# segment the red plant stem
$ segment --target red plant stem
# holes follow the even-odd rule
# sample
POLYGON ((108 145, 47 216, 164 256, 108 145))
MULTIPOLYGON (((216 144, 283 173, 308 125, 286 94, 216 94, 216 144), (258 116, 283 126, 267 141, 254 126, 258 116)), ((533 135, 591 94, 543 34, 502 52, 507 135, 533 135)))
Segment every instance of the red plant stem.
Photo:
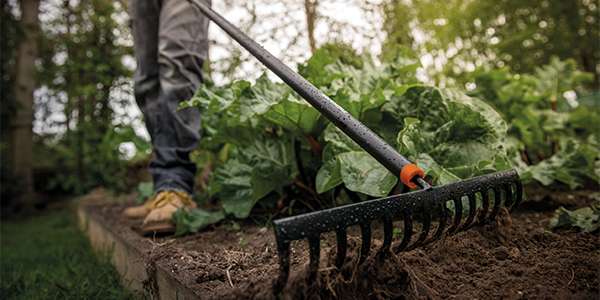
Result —
POLYGON ((267 133, 268 133, 272 136, 277 138, 278 136, 277 132, 272 128, 271 127, 268 131, 267 129, 267 133))
POLYGON ((531 165, 531 164, 527 155, 525 151, 520 151, 520 155, 522 159, 528 166, 531 165))
MULTIPOLYGON (((302 183, 306 182, 306 176, 305 171, 302 160, 300 157, 300 152, 301 150, 300 145, 297 139, 296 137, 294 140, 294 150, 296 158, 297 167, 299 172, 299 177, 294 180, 302 183)), ((308 205, 313 211, 315 206, 316 208, 316 203, 309 193, 304 189, 300 189, 300 193, 301 193, 303 198, 308 205)))
POLYGON ((537 151, 537 155, 539 160, 541 161, 545 159, 544 155, 541 149, 537 151))
POLYGON ((322 154, 323 150, 322 149, 312 135, 308 135, 307 137, 310 143, 313 147, 319 156, 321 158, 322 158, 322 154))
POLYGON ((310 187, 304 184, 297 179, 295 179, 294 182, 297 186, 316 195, 321 199, 329 202, 330 200, 326 197, 310 187))

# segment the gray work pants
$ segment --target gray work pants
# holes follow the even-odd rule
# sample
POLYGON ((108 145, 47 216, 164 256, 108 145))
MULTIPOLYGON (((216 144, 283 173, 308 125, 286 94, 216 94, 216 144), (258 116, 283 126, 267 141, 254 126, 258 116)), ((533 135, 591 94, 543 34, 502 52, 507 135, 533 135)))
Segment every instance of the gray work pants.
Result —
MULTIPOLYGON (((145 118, 146 125, 151 137, 153 146, 157 157, 151 161, 148 168, 153 177, 154 184, 157 192, 168 190, 177 190, 192 195, 194 190, 194 177, 197 166, 189 160, 189 153, 198 146, 201 116, 197 108, 193 107, 175 111, 183 100, 190 99, 203 80, 201 68, 207 56, 207 39, 208 19, 186 0, 131 0, 129 9, 137 68, 134 74, 134 91, 136 100, 145 118)), ((211 0, 205 0, 209 5, 211 0)))

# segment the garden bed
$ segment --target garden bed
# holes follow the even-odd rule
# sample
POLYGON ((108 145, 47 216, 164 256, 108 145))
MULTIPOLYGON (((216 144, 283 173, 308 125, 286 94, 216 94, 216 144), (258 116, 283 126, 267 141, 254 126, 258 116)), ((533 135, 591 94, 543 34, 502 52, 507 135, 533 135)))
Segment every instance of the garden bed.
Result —
MULTIPOLYGON (((360 231, 354 228, 349 231, 347 263, 338 272, 332 266, 336 251, 334 234, 323 234, 319 276, 309 283, 305 279, 309 257, 307 241, 292 243, 292 271, 288 283, 281 294, 274 296, 271 288, 278 274, 278 258, 272 229, 247 219, 234 222, 225 220, 200 232, 180 237, 143 237, 137 234, 142 221, 123 220, 119 217, 122 210, 135 202, 135 195, 115 200, 110 199, 102 190, 95 190, 78 207, 81 228, 87 226, 90 239, 95 248, 107 248, 107 241, 114 241, 113 263, 125 279, 124 284, 131 282, 131 287, 147 294, 159 294, 161 299, 332 299, 598 299, 600 288, 599 273, 600 257, 598 233, 580 233, 578 228, 549 229, 549 220, 560 205, 570 210, 590 206, 592 200, 586 196, 599 190, 596 185, 577 191, 558 191, 553 188, 526 188, 528 200, 516 211, 509 215, 500 215, 493 223, 443 238, 422 248, 390 257, 384 261, 370 259, 360 266, 355 263, 360 244, 360 231)), ((381 224, 373 222, 373 250, 381 243, 381 224)))

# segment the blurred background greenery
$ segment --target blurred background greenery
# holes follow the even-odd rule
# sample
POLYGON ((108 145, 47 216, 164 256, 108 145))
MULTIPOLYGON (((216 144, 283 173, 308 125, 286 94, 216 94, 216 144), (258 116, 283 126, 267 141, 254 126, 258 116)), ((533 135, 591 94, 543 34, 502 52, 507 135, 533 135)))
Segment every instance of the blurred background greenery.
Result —
MULTIPOLYGON (((397 44, 409 48, 422 63, 414 75, 426 84, 462 89, 485 100, 504 114, 513 131, 535 136, 515 146, 530 165, 549 158, 561 149, 559 138, 553 138, 554 131, 541 125, 539 133, 532 130, 540 116, 520 123, 512 121, 523 118, 510 113, 514 103, 532 103, 559 112, 573 111, 578 104, 583 104, 597 115, 600 65, 598 0, 530 0, 522 1, 422 0, 337 1, 333 0, 280 1, 264 0, 214 1, 213 7, 290 66, 302 63, 318 49, 326 49, 331 57, 361 68, 360 55, 372 55, 381 62, 393 58, 397 44), (512 101, 498 100, 506 95, 510 85, 512 101)), ((2 207, 20 208, 31 206, 43 207, 50 198, 42 195, 81 195, 100 185, 114 194, 134 191, 139 183, 150 180, 145 168, 152 154, 143 123, 132 96, 132 73, 135 67, 127 11, 128 0, 1 0, 2 25, 1 177, 2 207)), ((240 78, 254 81, 265 69, 215 26, 211 26, 209 59, 204 70, 218 84, 226 84, 240 78)))

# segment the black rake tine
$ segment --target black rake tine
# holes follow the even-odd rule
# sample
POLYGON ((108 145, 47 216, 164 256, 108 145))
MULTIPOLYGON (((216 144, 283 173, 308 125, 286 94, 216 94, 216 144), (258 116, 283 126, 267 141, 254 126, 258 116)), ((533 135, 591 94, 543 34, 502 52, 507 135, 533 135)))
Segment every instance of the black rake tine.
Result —
POLYGON ((275 283, 274 289, 275 293, 279 293, 285 285, 289 276, 290 266, 290 251, 289 247, 291 243, 287 242, 278 243, 278 250, 280 269, 279 275, 275 283))
POLYGON ((404 213, 404 233, 403 238, 400 244, 395 248, 393 252, 396 254, 406 249, 412 237, 412 229, 413 231, 412 222, 412 211, 409 211, 404 213))
POLYGON ((423 244, 427 237, 430 229, 431 219, 431 213, 429 209, 425 208, 423 211, 423 220, 422 229, 420 234, 416 242, 412 245, 411 244, 411 249, 412 249, 419 246, 423 244))
POLYGON ((512 189, 512 185, 510 184, 505 184, 504 187, 506 194, 506 199, 504 203, 504 205, 508 210, 514 203, 513 198, 514 194, 512 189))
POLYGON ((441 204, 443 205, 439 205, 440 210, 441 208, 440 215, 440 220, 437 228, 434 234, 428 239, 424 242, 424 245, 428 244, 436 240, 441 236, 444 231, 446 224, 448 210, 445 205, 445 203, 441 204))
POLYGON ((477 219, 477 223, 472 225, 477 225, 485 223, 486 216, 489 211, 490 202, 489 193, 487 189, 485 189, 481 191, 481 192, 483 204, 482 210, 477 219))
POLYGON ((468 223, 473 222, 474 218, 475 219, 477 212, 477 199, 476 194, 472 194, 472 197, 468 197, 469 201, 469 217, 471 221, 468 223))
POLYGON ((464 222, 461 227, 461 230, 464 229, 470 228, 473 224, 475 217, 477 213, 477 198, 475 193, 472 193, 467 196, 468 197, 469 205, 469 214, 468 216, 464 222))
POLYGON ((344 262, 346 257, 347 245, 347 233, 346 228, 341 228, 337 230, 336 229, 337 247, 337 255, 335 263, 335 266, 339 269, 340 269, 344 262))
POLYGON ((509 203, 508 201, 504 204, 510 213, 519 207, 523 199, 523 192, 522 185, 520 181, 516 181, 518 182, 511 182, 506 184, 505 186, 507 193, 510 193, 510 197, 508 196, 507 195, 507 199, 511 199, 509 203))
POLYGON ((501 190, 497 187, 494 187, 493 189, 495 202, 493 207, 489 216, 489 221, 493 221, 495 218, 499 210, 502 200, 501 190))
POLYGON ((454 232, 458 229, 459 229, 462 218, 463 209, 462 204, 462 200, 461 198, 457 199, 459 200, 455 199, 450 200, 453 201, 455 205, 454 221, 450 228, 448 228, 448 234, 452 234, 454 232))
POLYGON ((516 184, 515 201, 513 205, 509 208, 509 211, 513 211, 519 207, 524 198, 523 195, 523 189, 522 184, 520 180, 513 182, 516 184))
POLYGON ((361 252, 361 256, 359 262, 359 264, 363 263, 366 259, 369 253, 371 244, 371 228, 370 223, 364 223, 360 223, 362 237, 361 252))
POLYGON ((308 280, 313 280, 316 276, 318 269, 320 253, 320 236, 318 233, 317 235, 313 235, 308 237, 308 238, 310 253, 309 271, 308 280))
POLYGON ((392 242, 393 234, 393 220, 391 215, 387 215, 383 218, 384 230, 384 241, 377 253, 378 256, 385 256, 388 252, 390 248, 392 242))

